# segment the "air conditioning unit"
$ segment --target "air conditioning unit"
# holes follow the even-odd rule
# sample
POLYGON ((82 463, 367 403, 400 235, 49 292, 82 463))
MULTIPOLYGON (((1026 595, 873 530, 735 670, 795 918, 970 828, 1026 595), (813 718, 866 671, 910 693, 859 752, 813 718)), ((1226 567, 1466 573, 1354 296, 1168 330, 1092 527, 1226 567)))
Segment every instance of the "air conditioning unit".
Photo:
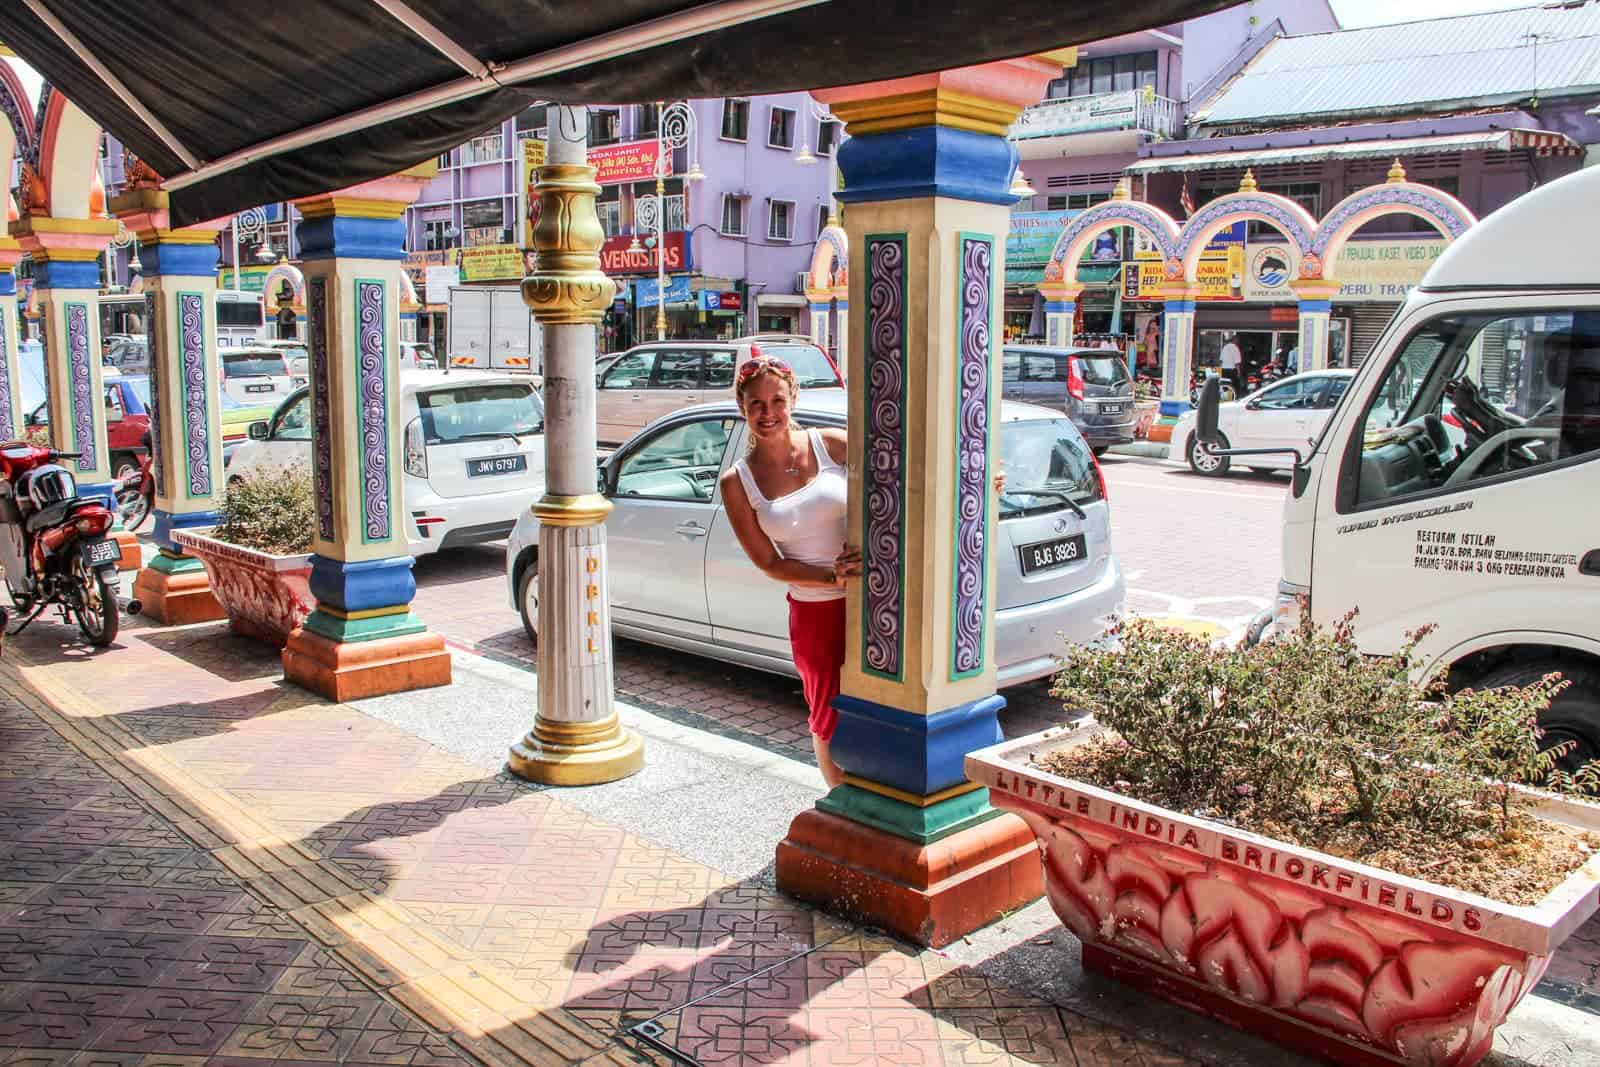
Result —
POLYGON ((802 271, 797 273, 795 283, 795 292, 803 295, 809 286, 810 280, 810 271, 802 271))

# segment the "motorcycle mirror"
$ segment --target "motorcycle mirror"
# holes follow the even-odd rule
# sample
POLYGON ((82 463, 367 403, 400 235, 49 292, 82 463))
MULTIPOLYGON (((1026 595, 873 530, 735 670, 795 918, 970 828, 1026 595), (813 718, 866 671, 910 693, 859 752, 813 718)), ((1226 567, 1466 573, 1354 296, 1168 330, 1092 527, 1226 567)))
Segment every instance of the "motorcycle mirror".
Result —
POLYGON ((1196 423, 1196 433, 1200 441, 1211 448, 1220 447, 1221 442, 1218 430, 1218 408, 1220 401, 1220 379, 1214 375, 1209 375, 1202 386, 1197 406, 1196 423))

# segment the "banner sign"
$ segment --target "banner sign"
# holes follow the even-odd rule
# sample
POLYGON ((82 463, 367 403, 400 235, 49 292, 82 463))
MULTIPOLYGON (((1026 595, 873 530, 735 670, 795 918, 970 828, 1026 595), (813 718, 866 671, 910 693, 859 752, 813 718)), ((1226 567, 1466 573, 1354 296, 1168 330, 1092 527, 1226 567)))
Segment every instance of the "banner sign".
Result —
POLYGON ((523 258, 520 249, 516 245, 499 244, 460 249, 460 280, 465 283, 512 280, 520 280, 523 276, 523 258))
MULTIPOLYGON (((658 269, 656 252, 650 243, 654 241, 654 236, 640 238, 641 251, 629 252, 632 236, 623 235, 606 239, 600 253, 601 269, 609 275, 654 274, 658 269)), ((665 269, 669 272, 688 270, 686 231, 667 231, 662 237, 662 245, 665 269)))
POLYGON ((700 310, 709 311, 725 311, 729 312, 741 310, 741 294, 733 291, 721 291, 703 290, 698 293, 700 310))
POLYGON ((1011 213, 1005 247, 1005 261, 1007 269, 1031 266, 1040 266, 1047 263, 1058 239, 1072 218, 1082 212, 1076 211, 1044 211, 1040 212, 1015 212, 1011 213))
MULTIPOLYGON (((666 297, 666 302, 669 306, 677 304, 688 304, 693 302, 690 286, 690 278, 687 274, 671 277, 668 282, 666 297)), ((637 308, 654 308, 660 301, 657 280, 653 278, 640 278, 634 283, 635 291, 635 300, 637 308)))
POLYGON ((424 302, 430 304, 443 304, 449 301, 449 290, 461 284, 460 269, 455 266, 430 266, 426 269, 424 291, 424 302))
MULTIPOLYGON (((1221 252, 1204 251, 1197 266, 1197 301, 1239 301, 1245 299, 1243 288, 1245 253, 1243 245, 1235 245, 1221 252)), ((1159 257, 1153 256, 1130 262, 1126 267, 1124 296, 1130 299, 1153 300, 1165 299, 1161 289, 1165 282, 1164 264, 1159 257)))
POLYGON ((534 190, 537 179, 537 169, 545 164, 546 144, 542 138, 528 137, 521 140, 521 188, 523 192, 522 201, 524 205, 524 237, 522 245, 525 249, 534 247, 533 230, 538 218, 538 200, 534 190))
MULTIPOLYGON (((660 146, 655 139, 589 148, 587 156, 589 165, 596 168, 596 182, 602 186, 651 179, 655 178, 660 146)), ((671 158, 669 153, 665 160, 664 176, 671 174, 671 158)))
MULTIPOLYGON (((1356 303, 1397 303, 1403 301, 1449 244, 1442 239, 1390 241, 1352 240, 1346 244, 1327 274, 1342 284, 1334 301, 1356 303)), ((1246 300, 1292 302, 1298 299, 1287 283, 1298 275, 1298 258, 1289 245, 1252 241, 1245 248, 1244 289, 1246 300)))

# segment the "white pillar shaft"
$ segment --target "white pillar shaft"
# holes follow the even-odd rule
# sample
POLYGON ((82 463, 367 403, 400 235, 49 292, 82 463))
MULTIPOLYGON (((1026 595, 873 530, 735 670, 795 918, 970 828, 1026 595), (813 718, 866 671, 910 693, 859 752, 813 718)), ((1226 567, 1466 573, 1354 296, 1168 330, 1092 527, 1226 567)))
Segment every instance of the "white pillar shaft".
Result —
POLYGON ((541 526, 539 534, 539 563, 538 718, 567 723, 595 722, 613 713, 614 696, 605 532, 604 524, 578 526, 541 526))
MULTIPOLYGON (((0 294, 0 388, 4 389, 0 397, 0 441, 22 437, 24 413, 21 406, 20 333, 18 323, 18 303, 14 293, 0 294)), ((0 281, 9 280, 9 275, 0 276, 0 281)))
POLYGON ((1167 405, 1181 405, 1186 409, 1189 405, 1194 316, 1193 301, 1167 301, 1165 310, 1162 345, 1163 413, 1168 413, 1167 405))
POLYGON ((1298 340, 1299 356, 1298 371, 1326 370, 1329 360, 1329 328, 1330 312, 1325 309, 1309 309, 1302 303, 1299 312, 1299 336, 1298 340))
POLYGON ((546 483, 549 494, 575 496, 596 492, 596 461, 597 441, 596 402, 594 386, 595 327, 585 324, 543 325, 545 376, 543 395, 546 417, 546 483))

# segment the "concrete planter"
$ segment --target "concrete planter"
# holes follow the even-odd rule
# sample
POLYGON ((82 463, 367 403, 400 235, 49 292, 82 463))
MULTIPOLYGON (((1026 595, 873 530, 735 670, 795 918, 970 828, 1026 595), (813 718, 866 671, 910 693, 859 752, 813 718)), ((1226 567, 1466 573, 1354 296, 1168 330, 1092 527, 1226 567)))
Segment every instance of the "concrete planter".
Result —
POLYGON ((173 538, 186 552, 200 559, 209 575, 213 594, 226 613, 233 631, 283 647, 292 631, 301 625, 317 604, 309 589, 310 553, 281 556, 246 548, 190 531, 174 531, 173 538))
MULTIPOLYGON (((1513 906, 1146 804, 1033 767, 1030 757, 1084 742, 1089 730, 1058 728, 968 754, 967 776, 990 788, 992 804, 1027 820, 1042 845, 1047 898, 1065 926, 1082 940, 1084 965, 1279 1043, 1344 1063, 1471 1067, 1488 1053, 1496 1027, 1540 978, 1556 948, 1600 906, 1600 852, 1534 906, 1513 906)), ((1588 829, 1600 828, 1600 806, 1553 799, 1541 800, 1542 815, 1588 829)))

